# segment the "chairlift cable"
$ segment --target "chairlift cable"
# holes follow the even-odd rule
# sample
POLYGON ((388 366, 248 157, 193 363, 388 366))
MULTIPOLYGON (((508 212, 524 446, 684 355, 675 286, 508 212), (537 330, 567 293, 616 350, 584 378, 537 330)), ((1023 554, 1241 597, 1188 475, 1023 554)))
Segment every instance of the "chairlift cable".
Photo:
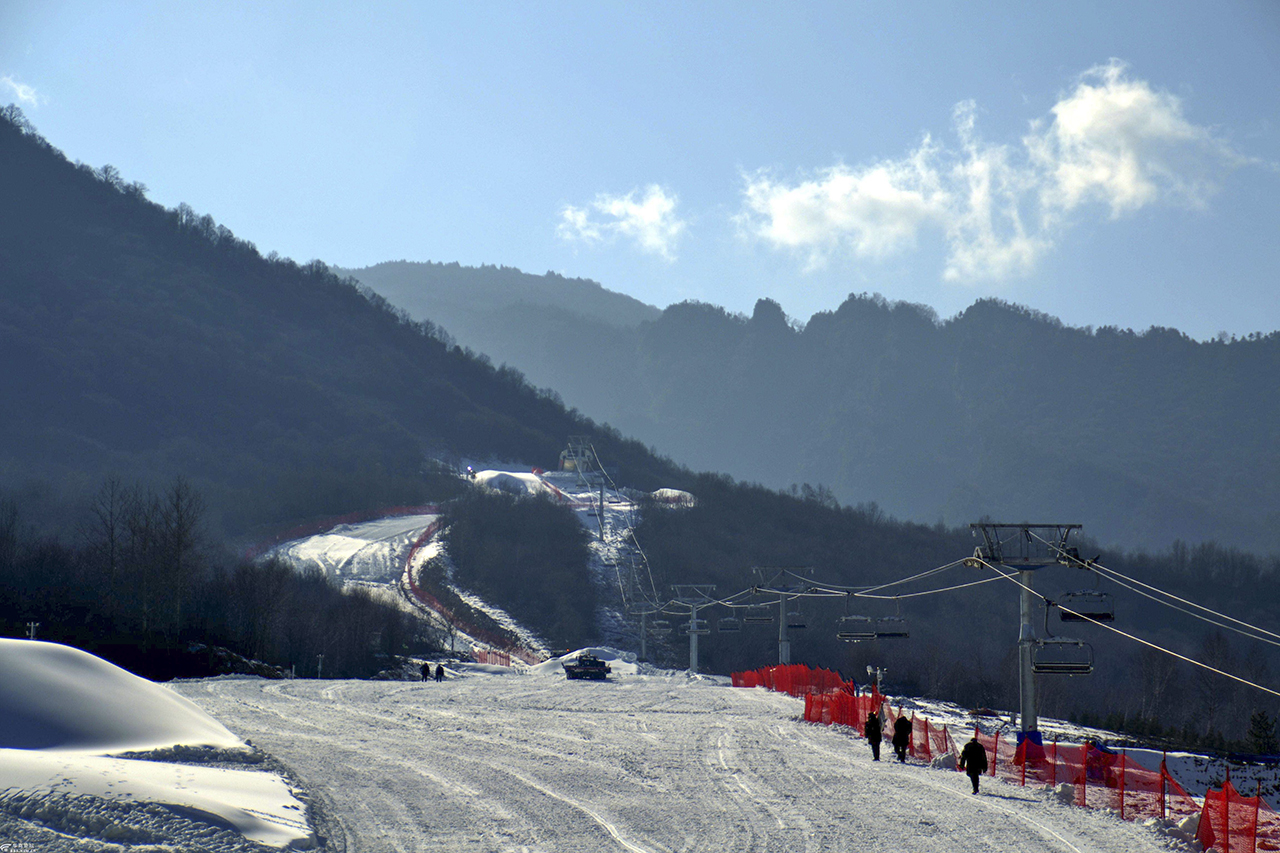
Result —
MULTIPOLYGON (((1104 574, 1107 580, 1147 598, 1157 603, 1218 627, 1236 633, 1254 640, 1276 646, 1280 646, 1280 640, 1263 637, 1222 621, 1217 620, 1164 600, 1135 586, 1104 574)), ((1263 633, 1268 634, 1273 637, 1277 636, 1262 629, 1255 629, 1263 633)))
POLYGON ((1046 603, 1071 613, 1082 621, 1086 621, 1146 646, 1201 668, 1275 696, 1280 697, 1280 691, 1269 688, 1174 651, 1078 612, 1052 601, 1042 594, 1018 580, 1013 573, 1004 573, 985 560, 980 560, 982 564, 995 571, 999 577, 1007 580, 1028 591, 1046 603))
POLYGON ((875 600, 898 600, 919 597, 962 589, 992 582, 1001 579, 996 576, 982 579, 948 587, 916 592, 893 595, 882 595, 866 594, 857 596, 875 600))
MULTIPOLYGON (((1203 611, 1275 639, 1270 641, 1262 637, 1255 637, 1228 625, 1223 625, 1175 606, 1154 596, 1130 587, 1125 588, 1143 595, 1156 602, 1196 617, 1215 625, 1270 644, 1280 646, 1280 634, 1268 630, 1188 600, 1160 588, 1128 576, 1116 570, 1091 561, 1077 561, 1082 566, 1091 570, 1122 586, 1127 586, 1119 578, 1176 601, 1203 611)), ((1037 536, 1043 542, 1058 551, 1058 546, 1037 536)))
POLYGON ((859 592, 851 593, 857 597, 871 597, 868 593, 873 593, 886 588, 903 584, 943 572, 963 564, 965 560, 961 559, 939 567, 907 577, 876 586, 868 587, 859 592))

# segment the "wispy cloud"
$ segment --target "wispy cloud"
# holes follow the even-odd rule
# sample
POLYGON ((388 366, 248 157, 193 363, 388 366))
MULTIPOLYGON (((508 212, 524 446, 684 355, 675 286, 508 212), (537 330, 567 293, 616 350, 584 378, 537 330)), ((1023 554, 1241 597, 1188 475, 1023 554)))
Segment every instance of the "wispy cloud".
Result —
POLYGON ((878 260, 914 247, 924 232, 939 232, 948 250, 942 277, 956 281, 1000 280, 1029 274, 1075 217, 1100 207, 1115 219, 1154 204, 1204 206, 1225 169, 1246 161, 1207 129, 1188 122, 1178 98, 1130 77, 1124 64, 1114 61, 1085 71, 1046 116, 1035 121, 1017 144, 988 143, 978 134, 974 102, 957 104, 952 120, 956 144, 947 148, 928 136, 906 155, 857 167, 839 164, 787 182, 765 171, 746 176, 739 226, 749 235, 774 247, 799 253, 812 268, 841 253, 878 260))
POLYGON ((594 201, 584 207, 565 205, 557 232, 563 239, 591 244, 607 242, 620 237, 634 241, 643 251, 657 255, 669 261, 674 261, 676 245, 687 224, 676 215, 678 197, 655 184, 647 187, 641 196, 638 189, 623 195, 598 194, 594 201))
POLYGON ((37 107, 43 102, 43 98, 32 86, 19 82, 9 75, 0 77, 0 86, 7 90, 16 98, 20 105, 31 107, 37 107))

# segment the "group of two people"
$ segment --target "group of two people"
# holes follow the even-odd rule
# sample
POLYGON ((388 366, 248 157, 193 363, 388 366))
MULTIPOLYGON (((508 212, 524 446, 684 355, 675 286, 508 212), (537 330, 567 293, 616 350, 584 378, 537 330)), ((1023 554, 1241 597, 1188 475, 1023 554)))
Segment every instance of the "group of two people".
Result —
MULTIPOLYGON (((423 681, 427 681, 432 680, 432 667, 429 661, 422 664, 421 671, 423 681)), ((437 682, 442 682, 445 677, 445 671, 442 663, 436 666, 433 679, 437 682)))
MULTIPOLYGON (((967 773, 972 783, 974 795, 979 792, 979 779, 988 769, 986 751, 975 735, 962 749, 959 762, 959 769, 967 773)), ((911 742, 913 727, 913 721, 899 714, 894 724, 894 730, 891 742, 900 763, 904 763, 911 742)), ((880 746, 882 738, 882 722, 876 713, 869 713, 864 728, 864 734, 870 744, 874 761, 880 761, 880 746)))

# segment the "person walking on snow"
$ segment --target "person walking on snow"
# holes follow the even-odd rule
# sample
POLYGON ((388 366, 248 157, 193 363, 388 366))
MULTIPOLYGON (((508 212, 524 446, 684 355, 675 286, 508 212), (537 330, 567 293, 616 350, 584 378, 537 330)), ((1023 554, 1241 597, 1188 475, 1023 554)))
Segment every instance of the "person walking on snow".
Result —
POLYGON ((442 663, 437 665, 435 673, 435 682, 442 682, 445 677, 445 671, 442 663))
POLYGON ((869 713, 864 728, 864 734, 870 744, 874 761, 880 761, 880 747, 882 736, 882 729, 879 717, 874 713, 869 713))
POLYGON ((900 714, 894 724, 894 733, 892 739, 892 745, 900 763, 904 763, 911 740, 913 727, 913 721, 900 714))
POLYGON ((973 794, 979 794, 979 777, 988 770, 988 763, 985 749, 978 740, 975 732, 974 737, 963 747, 960 758, 959 768, 969 775, 973 788, 973 794))
POLYGON ((431 678, 432 667, 429 661, 423 663, 421 670, 422 680, 425 682, 430 680, 431 678))

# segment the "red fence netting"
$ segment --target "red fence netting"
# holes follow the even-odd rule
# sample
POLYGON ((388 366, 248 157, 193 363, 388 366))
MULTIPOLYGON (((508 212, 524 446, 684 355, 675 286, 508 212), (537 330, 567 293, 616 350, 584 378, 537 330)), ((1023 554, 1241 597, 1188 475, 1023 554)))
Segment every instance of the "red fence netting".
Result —
POLYGON ((1238 793, 1228 778, 1221 789, 1209 789, 1206 794, 1196 837, 1207 851, 1211 847, 1220 853, 1251 853, 1280 850, 1280 818, 1260 796, 1247 797, 1238 793))
MULTIPOLYGON (((1027 738, 1020 743, 1000 731, 984 732, 976 725, 973 732, 988 754, 988 774, 1016 784, 1072 785, 1076 806, 1115 810, 1123 819, 1164 818, 1178 820, 1200 813, 1200 841, 1222 853, 1255 853, 1259 851, 1280 851, 1280 817, 1259 797, 1242 797, 1227 783, 1222 791, 1210 791, 1202 807, 1169 773, 1163 760, 1158 770, 1149 769, 1123 751, 1116 753, 1091 743, 1073 744, 1054 742, 1044 745, 1027 738)), ((812 670, 802 665, 788 665, 732 674, 733 686, 766 688, 805 699, 805 721, 848 727, 861 737, 868 714, 880 714, 888 731, 902 710, 891 707, 877 691, 861 692, 828 670, 812 670)), ((914 713, 910 754, 927 761, 938 756, 957 753, 961 744, 948 729, 914 713)))
POLYGON ((542 662, 542 658, 513 644, 510 640, 487 630, 470 625, 459 619, 446 606, 430 593, 420 587, 413 571, 413 562, 418 550, 429 542, 436 535, 441 521, 437 519, 430 524, 412 545, 405 561, 407 583, 413 595, 426 606, 434 610, 472 637, 506 652, 509 656, 505 665, 510 665, 510 656, 516 657, 530 665, 535 665, 542 662))

